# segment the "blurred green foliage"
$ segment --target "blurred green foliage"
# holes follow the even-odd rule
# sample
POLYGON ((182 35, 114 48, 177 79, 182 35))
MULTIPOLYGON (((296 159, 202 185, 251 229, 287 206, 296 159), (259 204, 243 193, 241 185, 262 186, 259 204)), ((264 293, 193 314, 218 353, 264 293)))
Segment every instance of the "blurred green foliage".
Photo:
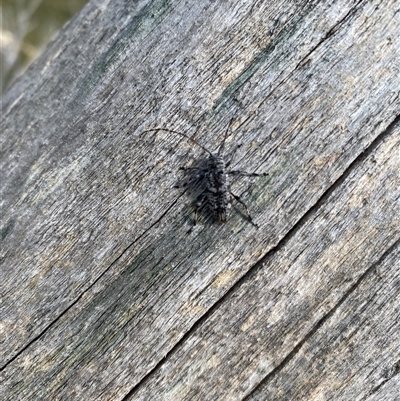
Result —
POLYGON ((1 40, 1 69, 0 73, 1 85, 1 94, 7 89, 17 76, 21 75, 33 60, 38 57, 48 43, 56 34, 62 26, 88 2, 88 0, 1 0, 0 10, 1 14, 0 30, 1 40))

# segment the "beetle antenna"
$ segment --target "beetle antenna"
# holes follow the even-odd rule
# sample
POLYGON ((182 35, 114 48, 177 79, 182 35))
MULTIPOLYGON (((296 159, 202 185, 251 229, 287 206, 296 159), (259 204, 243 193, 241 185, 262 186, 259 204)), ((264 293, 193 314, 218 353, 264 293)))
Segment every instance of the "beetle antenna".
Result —
POLYGON ((222 152, 225 144, 225 142, 228 136, 229 130, 232 124, 234 119, 232 118, 229 123, 227 128, 225 132, 223 140, 218 150, 217 154, 220 155, 221 155, 222 152))
POLYGON ((152 132, 158 132, 163 131, 179 135, 193 142, 194 143, 206 152, 211 155, 212 155, 212 152, 211 152, 197 141, 193 138, 189 136, 186 134, 176 131, 164 128, 153 128, 155 129, 150 129, 142 132, 142 134, 152 132))

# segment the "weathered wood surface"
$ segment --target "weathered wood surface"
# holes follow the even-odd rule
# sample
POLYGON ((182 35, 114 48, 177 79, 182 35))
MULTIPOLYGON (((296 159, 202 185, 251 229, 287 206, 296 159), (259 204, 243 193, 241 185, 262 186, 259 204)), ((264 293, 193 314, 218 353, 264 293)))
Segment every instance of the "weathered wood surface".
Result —
POLYGON ((0 399, 9 400, 151 400, 267 400, 395 400, 399 389, 400 343, 399 335, 400 141, 399 93, 400 5, 398 1, 353 1, 303 2, 92 1, 63 31, 42 56, 3 98, 2 138, 1 373, 0 399), (160 125, 189 133, 214 150, 231 117, 236 118, 226 151, 243 142, 236 164, 246 170, 269 171, 269 177, 235 180, 234 189, 245 199, 261 229, 257 230, 235 211, 226 225, 201 224, 190 234, 189 198, 171 188, 181 178, 178 167, 202 155, 193 145, 171 135, 139 136, 143 130, 160 125))

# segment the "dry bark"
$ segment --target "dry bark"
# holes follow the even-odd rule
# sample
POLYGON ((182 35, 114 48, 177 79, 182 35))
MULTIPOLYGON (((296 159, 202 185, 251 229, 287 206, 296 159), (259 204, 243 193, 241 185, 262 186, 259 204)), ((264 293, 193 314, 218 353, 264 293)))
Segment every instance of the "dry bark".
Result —
POLYGON ((399 388, 399 330, 400 138, 399 94, 400 4, 396 1, 221 1, 97 1, 92 1, 65 29, 3 99, 1 162, 2 176, 1 209, 1 398, 5 400, 125 400, 129 399, 196 400, 276 399, 283 400, 394 400, 399 388), (234 180, 233 188, 246 202, 260 228, 249 225, 239 204, 225 225, 214 224, 204 216, 192 233, 191 197, 172 188, 182 177, 179 167, 205 156, 201 149, 173 134, 140 135, 144 130, 158 126, 189 133, 210 150, 216 149, 232 116, 234 123, 226 145, 228 155, 241 142, 234 165, 248 171, 269 172, 267 177, 234 180))

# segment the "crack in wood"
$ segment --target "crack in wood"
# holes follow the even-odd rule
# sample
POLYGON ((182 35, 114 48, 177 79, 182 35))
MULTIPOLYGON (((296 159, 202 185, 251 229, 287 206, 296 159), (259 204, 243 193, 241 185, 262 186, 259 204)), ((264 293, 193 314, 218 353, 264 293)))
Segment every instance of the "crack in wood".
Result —
POLYGON ((338 309, 356 290, 365 279, 372 274, 374 274, 376 267, 380 265, 387 257, 399 247, 400 243, 400 237, 380 256, 378 260, 369 267, 357 280, 344 294, 340 300, 328 311, 294 347, 290 353, 269 373, 243 398, 243 401, 247 400, 256 393, 258 389, 279 373, 294 357, 299 352, 303 346, 333 315, 338 309))
POLYGON ((387 374, 380 384, 375 387, 369 392, 367 396, 363 398, 363 400, 367 400, 370 396, 376 393, 389 381, 394 377, 400 373, 400 360, 398 360, 392 367, 388 369, 388 373, 387 374))
POLYGON ((6 369, 8 365, 9 365, 20 356, 33 344, 41 338, 47 332, 65 315, 76 305, 77 305, 84 295, 90 291, 101 279, 123 256, 128 250, 148 232, 162 220, 175 205, 185 192, 182 192, 171 204, 155 222, 153 223, 128 246, 123 250, 120 254, 88 287, 67 307, 50 323, 37 335, 30 340, 26 345, 16 352, 14 356, 1 366, 0 367, 0 372, 6 369))
MULTIPOLYGON (((226 291, 226 293, 207 310, 188 330, 178 341, 152 369, 122 398, 122 401, 127 401, 138 389, 146 384, 151 378, 174 353, 178 351, 181 346, 199 326, 213 314, 223 302, 227 299, 241 286, 252 278, 265 264, 267 259, 271 257, 284 247, 287 242, 305 225, 311 215, 312 215, 325 204, 331 195, 345 180, 387 137, 391 135, 400 122, 400 115, 398 115, 388 126, 382 133, 377 136, 373 142, 352 161, 343 173, 322 195, 317 201, 294 225, 275 246, 226 291)), ((345 293, 341 299, 319 320, 307 334, 293 349, 272 372, 271 372, 247 395, 245 399, 250 396, 264 383, 279 372, 297 353, 305 342, 329 319, 340 306, 375 269, 400 243, 400 239, 397 239, 380 257, 376 262, 371 265, 345 293)))
POLYGON ((301 66, 306 63, 306 61, 311 54, 313 53, 323 44, 337 32, 338 32, 340 28, 344 25, 344 23, 351 19, 356 13, 359 9, 360 3, 366 3, 366 0, 360 0, 357 4, 349 10, 347 14, 330 29, 322 39, 312 48, 310 50, 295 67, 292 72, 297 70, 301 66))

